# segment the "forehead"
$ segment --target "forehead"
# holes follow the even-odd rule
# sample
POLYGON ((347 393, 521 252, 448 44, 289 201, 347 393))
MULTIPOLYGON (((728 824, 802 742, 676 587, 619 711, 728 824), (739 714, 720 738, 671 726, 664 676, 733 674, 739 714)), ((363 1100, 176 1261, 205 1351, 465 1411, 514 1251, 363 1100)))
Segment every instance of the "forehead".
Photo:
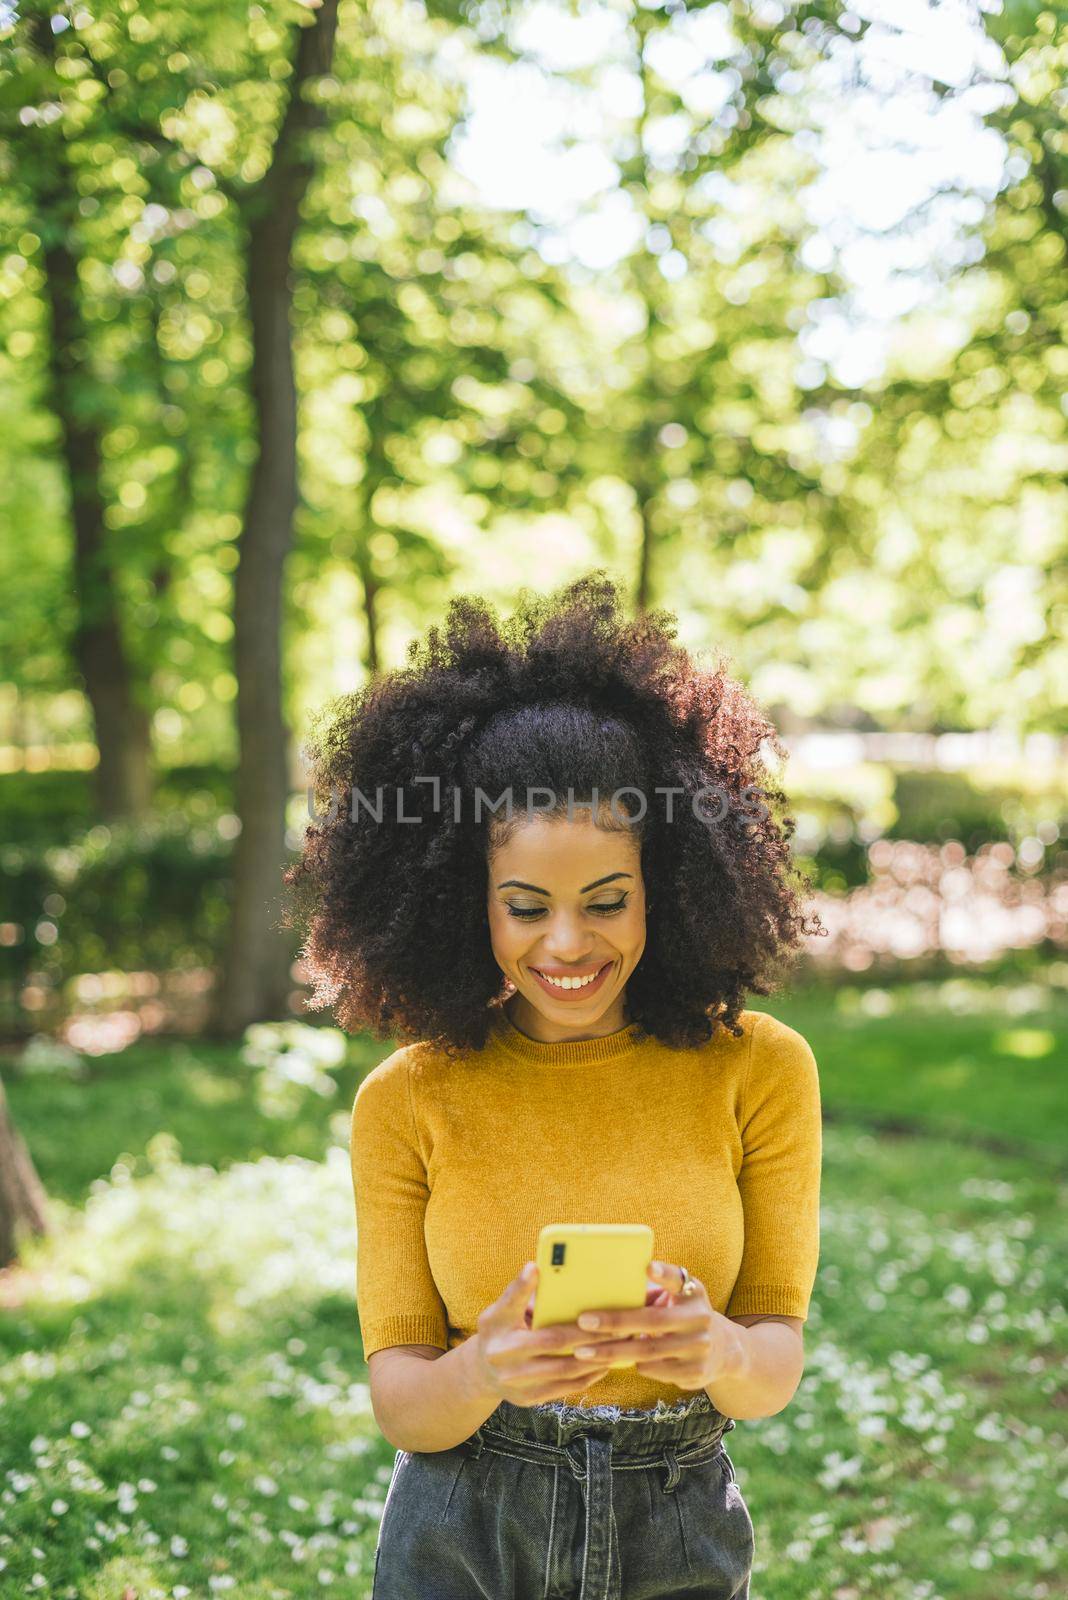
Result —
POLYGON ((517 876, 548 890, 576 890, 593 879, 615 871, 630 871, 637 877, 640 858, 640 844, 636 829, 615 830, 595 825, 587 814, 577 811, 574 819, 535 816, 529 822, 523 817, 517 817, 515 828, 507 842, 491 849, 489 863, 494 882, 517 876))

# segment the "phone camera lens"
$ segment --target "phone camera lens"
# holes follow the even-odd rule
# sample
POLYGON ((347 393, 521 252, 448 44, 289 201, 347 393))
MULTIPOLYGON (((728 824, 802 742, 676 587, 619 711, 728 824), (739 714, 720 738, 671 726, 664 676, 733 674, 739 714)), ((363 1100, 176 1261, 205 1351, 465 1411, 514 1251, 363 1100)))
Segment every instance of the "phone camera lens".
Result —
POLYGON ((564 1261, 566 1246, 563 1242, 553 1243, 552 1249, 551 1262, 552 1266, 560 1266, 564 1265, 564 1261))

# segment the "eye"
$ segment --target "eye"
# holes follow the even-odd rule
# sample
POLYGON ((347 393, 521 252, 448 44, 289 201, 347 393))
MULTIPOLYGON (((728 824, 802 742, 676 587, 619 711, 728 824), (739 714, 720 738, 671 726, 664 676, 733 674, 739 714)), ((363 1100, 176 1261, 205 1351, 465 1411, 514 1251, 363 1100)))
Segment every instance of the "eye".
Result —
MULTIPOLYGON (((546 907, 522 908, 509 904, 507 908, 509 915, 524 920, 529 920, 537 918, 544 914, 546 907)), ((587 909, 600 915, 610 915, 615 914, 623 909, 628 901, 625 896, 615 902, 592 905, 587 909)))

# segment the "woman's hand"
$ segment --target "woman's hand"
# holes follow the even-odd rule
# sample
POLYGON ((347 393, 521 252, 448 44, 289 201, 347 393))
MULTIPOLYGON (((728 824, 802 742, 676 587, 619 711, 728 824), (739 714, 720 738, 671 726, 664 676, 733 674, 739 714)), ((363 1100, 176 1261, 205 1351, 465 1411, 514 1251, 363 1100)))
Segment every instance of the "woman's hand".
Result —
POLYGON ((601 1341, 615 1338, 614 1332, 590 1335, 573 1323, 552 1325, 534 1331, 530 1321, 537 1278, 537 1265, 529 1262, 530 1278, 520 1273, 493 1304, 479 1314, 472 1358, 477 1380, 486 1393, 520 1406, 531 1406, 562 1398, 601 1380, 609 1371, 612 1358, 604 1359, 597 1348, 601 1341), (592 1347, 593 1356, 580 1358, 573 1353, 577 1344, 592 1347))
POLYGON ((711 1306, 704 1285, 691 1278, 697 1291, 682 1299, 677 1298, 684 1280, 681 1267, 654 1261, 649 1268, 655 1287, 647 1293, 645 1308, 582 1313, 579 1329, 591 1328, 589 1345, 582 1341, 575 1352, 578 1357, 596 1340, 598 1358, 632 1357, 638 1374, 688 1390, 704 1389, 736 1370, 741 1354, 741 1329, 711 1306), (586 1320, 595 1317, 595 1326, 586 1320))

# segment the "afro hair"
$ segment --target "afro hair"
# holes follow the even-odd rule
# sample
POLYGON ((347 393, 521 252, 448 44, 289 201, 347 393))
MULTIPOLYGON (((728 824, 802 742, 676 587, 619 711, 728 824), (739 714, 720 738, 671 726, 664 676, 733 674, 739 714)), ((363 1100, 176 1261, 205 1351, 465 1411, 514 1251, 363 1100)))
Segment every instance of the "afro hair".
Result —
POLYGON ((774 727, 721 660, 706 668, 675 640, 676 618, 665 610, 627 619, 615 580, 596 570, 547 597, 521 590, 515 614, 505 623, 477 596, 454 597, 444 623, 408 645, 408 663, 329 703, 315 720, 306 750, 316 807, 298 860, 283 875, 291 893, 286 922, 299 929, 313 988, 309 1009, 331 1006, 343 1029, 434 1045, 452 1056, 482 1047, 504 994, 502 973, 492 954, 487 907, 487 867, 493 848, 517 820, 476 814, 478 790, 491 808, 504 792, 552 818, 596 797, 603 826, 636 828, 649 903, 644 954, 626 984, 627 1012, 640 1029, 674 1048, 696 1047, 722 1027, 740 1035, 739 1015, 750 992, 767 996, 779 982, 781 965, 807 934, 826 934, 817 915, 803 916, 809 883, 789 857, 795 824, 760 755, 764 741, 783 760, 787 754, 774 727), (624 792, 644 800, 640 816, 631 801, 604 814, 606 799, 624 792), (707 793, 716 795, 718 816, 702 810, 707 793))

